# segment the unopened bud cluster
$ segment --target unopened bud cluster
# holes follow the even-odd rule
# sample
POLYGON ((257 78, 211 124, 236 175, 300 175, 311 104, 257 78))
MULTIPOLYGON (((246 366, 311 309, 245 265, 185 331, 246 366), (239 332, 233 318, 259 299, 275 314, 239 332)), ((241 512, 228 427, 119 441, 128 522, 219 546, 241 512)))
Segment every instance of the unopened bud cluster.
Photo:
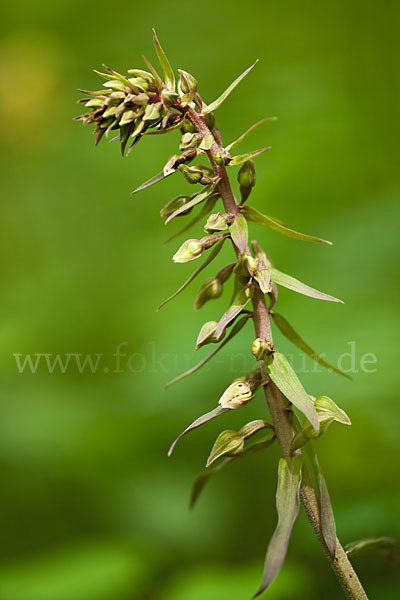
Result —
POLYGON ((119 131, 119 137, 123 154, 128 140, 131 140, 131 149, 144 133, 151 129, 166 131, 179 125, 183 118, 179 113, 171 111, 171 107, 178 99, 177 94, 167 90, 156 79, 152 73, 143 70, 133 69, 128 71, 128 76, 123 75, 105 66, 106 73, 98 73, 107 80, 104 84, 104 90, 96 91, 81 91, 89 97, 81 100, 90 111, 76 118, 88 124, 95 123, 96 144, 106 134, 110 131, 119 131))
POLYGON ((260 338, 256 338, 252 344, 251 351, 253 355, 258 361, 263 360, 273 355, 274 351, 274 346, 270 341, 260 338))

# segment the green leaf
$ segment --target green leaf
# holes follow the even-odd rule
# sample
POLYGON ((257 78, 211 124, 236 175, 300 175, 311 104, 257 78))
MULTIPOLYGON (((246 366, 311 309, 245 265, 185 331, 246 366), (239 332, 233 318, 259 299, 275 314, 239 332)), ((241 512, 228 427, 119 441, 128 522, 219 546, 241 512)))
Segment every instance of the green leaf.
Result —
POLYGON ((383 551, 388 554, 393 558, 399 560, 399 556, 398 545, 395 539, 388 537, 382 537, 378 538, 373 538, 358 540, 354 542, 347 544, 344 549, 348 555, 352 557, 371 553, 372 552, 383 551))
POLYGON ((231 305, 223 315, 219 321, 217 327, 216 332, 216 336, 219 337, 230 322, 239 314, 249 301, 251 299, 254 290, 252 288, 240 287, 236 292, 231 305))
POLYGON ((207 200, 205 205, 204 205, 199 213, 181 229, 175 233, 163 243, 168 243, 191 228, 204 217, 212 211, 216 203, 219 198, 219 194, 212 194, 207 200))
POLYGON ((271 311, 270 313, 272 316, 275 323, 284 336, 288 339, 307 355, 318 363, 330 370, 342 375, 348 379, 353 380, 350 376, 325 360, 308 345, 292 327, 288 322, 281 314, 271 311))
POLYGON ((312 401, 304 389, 295 372, 283 354, 276 352, 271 360, 267 365, 268 374, 272 380, 286 398, 306 416, 316 431, 319 432, 319 421, 317 412, 312 401))
POLYGON ((158 92, 161 92, 163 85, 162 79, 161 78, 154 67, 152 65, 147 59, 144 55, 142 57, 145 63, 151 72, 154 78, 156 87, 158 92))
POLYGON ((131 196, 132 195, 140 191, 157 183, 161 181, 172 174, 172 173, 166 175, 165 176, 163 172, 160 172, 152 178, 131 192, 131 196))
POLYGON ((263 579, 259 589, 255 595, 254 598, 262 594, 269 586, 278 574, 284 561, 286 555, 292 529, 299 512, 300 502, 299 498, 301 479, 301 474, 303 459, 302 455, 296 455, 292 457, 281 458, 279 462, 278 475, 278 482, 276 498, 276 502, 278 517, 278 523, 268 547, 265 562, 263 579))
POLYGON ((208 467, 219 458, 227 454, 239 454, 244 449, 244 438, 237 432, 233 430, 225 430, 219 434, 214 444, 207 460, 206 467, 208 467))
POLYGON ((244 216, 240 213, 236 214, 232 223, 229 227, 230 234, 233 242, 240 252, 241 253, 245 253, 247 249, 248 243, 248 229, 247 222, 244 216))
POLYGON ((233 461, 250 455, 266 448, 274 442, 275 436, 261 440, 251 445, 235 456, 227 457, 216 466, 203 472, 197 477, 193 485, 190 500, 190 509, 193 509, 200 494, 211 476, 233 461))
POLYGON ((225 240, 221 240, 221 241, 217 243, 214 247, 212 251, 207 257, 206 259, 192 274, 180 287, 180 288, 158 306, 157 311, 158 311, 166 304, 173 299, 187 287, 197 276, 207 265, 211 263, 213 259, 217 256, 221 249, 225 240))
MULTIPOLYGON (((305 474, 316 492, 321 516, 321 531, 330 555, 334 558, 336 550, 336 528, 334 515, 332 507, 326 482, 322 473, 317 455, 311 442, 302 448, 302 454, 304 458, 304 466, 305 474)), ((301 431, 302 425, 297 416, 293 413, 293 425, 297 434, 301 431)))
POLYGON ((238 155, 232 158, 229 162, 228 166, 236 166, 244 163, 257 157, 258 156, 271 149, 271 147, 266 147, 261 149, 247 153, 242 155, 238 155))
POLYGON ((336 547, 336 527, 334 515, 326 482, 318 463, 318 479, 319 497, 321 520, 321 528, 323 536, 331 557, 335 557, 336 547))
POLYGON ((217 181, 212 183, 204 187, 202 191, 194 196, 189 202, 179 208, 166 219, 165 224, 169 223, 173 219, 183 212, 190 209, 204 201, 207 200, 214 191, 218 184, 219 180, 217 181))
POLYGON ((246 314, 235 324, 227 337, 210 353, 201 361, 193 367, 179 376, 167 383, 165 387, 167 388, 171 386, 179 381, 192 374, 198 370, 211 359, 241 330, 251 315, 250 314, 246 314))
POLYGON ((190 498, 189 508, 192 510, 194 507, 201 493, 211 476, 216 472, 225 466, 231 460, 228 458, 223 461, 217 466, 212 469, 205 471, 198 476, 195 480, 192 487, 190 498))
POLYGON ((285 226, 278 220, 263 214, 253 207, 245 205, 242 210, 248 221, 267 226, 289 237, 307 241, 312 241, 331 245, 331 242, 317 237, 295 231, 285 226))
POLYGON ((337 302, 343 304, 343 301, 332 296, 328 295, 313 288, 303 283, 291 276, 282 272, 281 272, 274 268, 271 268, 271 278, 275 283, 293 291, 312 298, 328 301, 337 302))
POLYGON ((241 74, 223 93, 220 97, 209 105, 203 108, 202 113, 204 116, 214 111, 220 107, 224 101, 235 88, 242 80, 253 68, 257 63, 258 59, 254 64, 241 74))
POLYGON ((228 152, 232 150, 238 146, 245 138, 259 127, 264 124, 268 122, 277 120, 277 117, 269 117, 271 118, 266 118, 254 124, 237 139, 226 147, 225 150, 228 152))
POLYGON ((175 79, 173 71, 167 58, 158 40, 157 35, 155 30, 153 28, 153 40, 155 48, 159 61, 164 73, 165 78, 165 82, 167 86, 167 88, 171 90, 175 90, 175 79))
POLYGON ((179 440, 190 432, 198 428, 209 421, 226 412, 230 410, 221 406, 217 406, 216 408, 209 412, 203 415, 197 419, 182 432, 174 441, 171 445, 168 452, 168 456, 172 456, 171 455, 176 445, 179 440))

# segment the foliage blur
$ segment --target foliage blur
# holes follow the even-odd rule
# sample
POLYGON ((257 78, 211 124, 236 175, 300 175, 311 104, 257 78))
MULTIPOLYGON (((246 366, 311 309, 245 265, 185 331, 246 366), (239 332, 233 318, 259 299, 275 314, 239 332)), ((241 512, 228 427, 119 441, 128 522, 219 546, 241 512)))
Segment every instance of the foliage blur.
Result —
MULTIPOLYGON (((104 62, 120 71, 141 66, 141 53, 153 59, 151 27, 155 27, 172 64, 194 73, 205 101, 211 101, 257 57, 259 64, 216 114, 225 142, 232 141, 253 122, 272 114, 280 117, 249 137, 243 151, 272 144, 273 150, 257 159, 258 181, 251 202, 295 228, 335 241, 332 248, 296 241, 255 225, 251 234, 264 243, 278 268, 346 301, 343 306, 319 302, 282 289, 278 308, 304 337, 331 362, 355 348, 354 383, 318 368, 307 358, 299 374, 311 394, 328 394, 351 415, 352 428, 333 426, 317 446, 330 489, 341 541, 385 535, 399 538, 399 504, 398 299, 399 218, 398 143, 398 4, 391 1, 284 2, 204 1, 190 6, 169 1, 80 3, 76 0, 15 0, 2 6, 0 53, 1 225, 0 363, 2 382, 0 432, 1 488, 0 600, 241 600, 250 597, 259 584, 266 547, 276 519, 274 502, 279 449, 275 446, 228 467, 210 481, 193 513, 187 509, 191 483, 201 471, 217 433, 266 415, 261 393, 244 410, 223 416, 183 440, 170 460, 165 455, 170 442, 192 419, 212 408, 229 382, 253 367, 251 326, 202 371, 164 392, 164 384, 208 351, 193 354, 194 341, 203 322, 221 315, 227 299, 219 298, 193 314, 192 304, 201 279, 158 313, 154 309, 189 275, 194 265, 173 265, 170 258, 182 240, 162 244, 182 222, 164 227, 158 211, 173 196, 188 188, 179 174, 131 198, 128 192, 157 172, 175 149, 179 134, 145 138, 129 157, 122 159, 118 145, 103 141, 96 150, 91 129, 71 120, 79 113, 77 88, 98 89, 100 80, 92 71, 104 62), (73 360, 66 372, 49 372, 41 362, 36 372, 18 372, 14 353, 102 354, 99 370, 80 373, 73 360), (372 352, 377 358, 370 374, 359 368, 362 357, 372 352), (121 364, 116 368, 115 350, 121 343, 121 364)), ((338 598, 343 597, 303 514, 296 524, 283 572, 265 596, 272 600, 338 598)), ((395 564, 375 554, 354 561, 371 598, 391 600, 400 596, 395 564)), ((301 355, 275 332, 276 345, 290 354, 298 371, 301 355)), ((228 246, 221 260, 231 261, 228 246)))

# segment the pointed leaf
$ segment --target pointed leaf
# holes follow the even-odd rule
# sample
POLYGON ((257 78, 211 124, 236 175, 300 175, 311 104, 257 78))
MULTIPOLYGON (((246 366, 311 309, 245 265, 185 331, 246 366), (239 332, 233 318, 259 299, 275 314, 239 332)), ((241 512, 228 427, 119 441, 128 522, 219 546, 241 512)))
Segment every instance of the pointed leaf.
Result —
POLYGON ((251 299, 254 290, 252 288, 242 287, 244 288, 239 288, 234 297, 231 305, 224 314, 219 321, 217 327, 216 332, 216 336, 219 337, 228 324, 239 314, 249 301, 251 299))
POLYGON ((347 374, 325 360, 308 345, 292 327, 288 322, 281 314, 271 311, 270 313, 272 316, 275 323, 286 338, 288 339, 307 355, 318 363, 330 370, 342 375, 351 380, 352 378, 347 374))
POLYGON ((319 496, 321 519, 321 528, 323 536, 331 557, 335 557, 336 547, 336 526, 332 507, 326 482, 324 477, 320 469, 318 469, 318 478, 319 496))
POLYGON ((382 537, 378 538, 374 538, 358 540, 343 547, 347 554, 352 557, 378 551, 385 551, 393 558, 399 560, 399 556, 398 545, 395 539, 388 537, 382 537))
POLYGON ((245 253, 247 249, 248 245, 248 229, 247 222, 244 216, 240 213, 236 214, 233 222, 229 227, 230 234, 233 242, 240 252, 241 253, 245 253))
POLYGON ((160 172, 152 178, 131 192, 131 196, 132 195, 140 191, 157 183, 161 181, 167 177, 173 173, 169 173, 166 177, 163 172, 160 172))
POLYGON ((153 28, 153 40, 155 48, 159 61, 164 73, 165 81, 167 88, 171 90, 175 90, 175 79, 173 71, 167 58, 158 40, 157 35, 155 30, 153 28))
POLYGON ((173 299, 187 287, 197 276, 207 265, 211 263, 213 259, 217 256, 221 249, 225 240, 221 240, 221 241, 217 243, 214 247, 212 251, 207 257, 206 259, 192 274, 180 287, 177 291, 164 301, 158 306, 157 311, 158 311, 166 304, 173 299))
POLYGON ((206 467, 208 467, 219 458, 227 454, 239 454, 244 449, 244 439, 239 433, 233 430, 225 430, 219 434, 214 444, 207 460, 206 467))
MULTIPOLYGON (((329 495, 328 488, 320 467, 317 455, 311 443, 302 448, 302 452, 304 459, 304 468, 317 494, 319 504, 321 519, 321 529, 324 540, 331 556, 334 557, 336 550, 336 528, 334 515, 329 495)), ((294 415, 293 423, 295 430, 299 432, 302 426, 296 415, 294 415)))
POLYGON ((271 149, 271 147, 266 147, 261 149, 250 152, 242 155, 238 155, 232 158, 229 162, 228 166, 236 166, 244 163, 257 157, 258 156, 271 149))
POLYGON ((246 314, 236 323, 226 338, 210 353, 201 361, 196 365, 190 369, 174 379, 167 383, 165 387, 167 388, 171 386, 179 381, 192 374, 198 370, 212 358, 241 330, 247 321, 250 317, 250 315, 246 314))
POLYGON ((219 198, 219 195, 215 193, 209 197, 199 213, 181 229, 175 233, 163 243, 168 243, 188 230, 194 226, 194 225, 201 220, 212 211, 216 203, 219 198))
POLYGON ((242 210, 248 221, 267 226, 287 236, 302 240, 323 243, 330 245, 332 244, 331 242, 317 237, 295 231, 285 226, 278 220, 263 214, 253 207, 245 205, 242 210))
POLYGON ((152 65, 147 59, 144 55, 142 57, 145 63, 151 72, 154 78, 156 87, 159 93, 160 92, 161 92, 163 85, 162 79, 161 78, 154 67, 152 65))
POLYGON ((312 401, 304 389, 295 372, 283 354, 276 352, 271 360, 267 365, 268 374, 272 380, 286 398, 306 416, 316 431, 319 432, 319 421, 317 412, 312 401))
POLYGON ((265 562, 263 579, 261 585, 254 598, 260 595, 272 582, 278 574, 284 561, 286 555, 292 529, 299 512, 300 503, 299 498, 301 479, 301 474, 303 459, 302 455, 296 455, 292 457, 281 458, 279 462, 276 502, 278 517, 278 523, 268 547, 265 562))
POLYGON ((317 299, 341 303, 343 304, 343 301, 339 299, 319 291, 303 283, 291 276, 282 272, 281 272, 274 268, 271 268, 271 274, 272 280, 277 284, 286 287, 286 288, 306 296, 317 299))
POLYGON ((227 463, 229 459, 227 459, 213 469, 206 471, 202 472, 195 480, 192 487, 189 506, 192 511, 201 493, 211 476, 215 473, 217 469, 222 468, 223 463, 227 463))
POLYGON ((213 102, 209 105, 205 107, 204 106, 201 114, 206 115, 214 111, 220 107, 224 101, 235 88, 253 68, 257 63, 258 59, 254 64, 245 71, 225 90, 218 99, 213 102))
POLYGON ((215 189, 218 184, 219 180, 218 180, 204 187, 202 191, 194 196, 189 202, 179 208, 172 214, 166 219, 165 224, 166 224, 180 214, 202 202, 208 199, 215 189))
POLYGON ((192 431, 198 428, 204 424, 225 412, 229 411, 231 409, 220 407, 222 406, 217 406, 216 408, 209 412, 203 415, 197 419, 182 432, 175 440, 170 447, 168 452, 168 456, 172 456, 171 455, 178 441, 187 434, 192 431))
POLYGON ((277 117, 269 117, 271 118, 266 118, 254 124, 236 140, 227 146, 226 145, 225 151, 229 152, 238 146, 245 138, 259 127, 267 122, 277 120, 277 117))

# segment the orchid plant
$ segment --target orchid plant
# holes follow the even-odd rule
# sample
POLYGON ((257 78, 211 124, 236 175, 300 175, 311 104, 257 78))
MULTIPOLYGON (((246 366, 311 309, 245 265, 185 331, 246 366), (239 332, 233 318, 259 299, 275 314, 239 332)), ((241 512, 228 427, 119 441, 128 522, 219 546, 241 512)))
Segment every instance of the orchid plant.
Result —
POLYGON ((329 363, 306 343, 300 335, 276 308, 279 285, 316 300, 340 303, 339 299, 317 290, 276 268, 259 241, 249 241, 248 224, 252 223, 266 227, 294 239, 325 244, 331 244, 326 240, 291 229, 278 220, 259 211, 248 202, 256 184, 255 159, 270 149, 266 147, 244 154, 237 154, 236 149, 254 130, 275 118, 266 118, 253 125, 233 142, 225 146, 213 116, 229 95, 254 67, 248 68, 214 101, 207 105, 199 93, 197 80, 189 73, 179 68, 178 82, 154 31, 154 45, 162 70, 162 77, 148 60, 144 59, 147 69, 131 69, 125 76, 105 66, 98 74, 106 81, 100 91, 83 91, 86 112, 76 119, 95 126, 96 143, 111 133, 120 143, 122 154, 131 152, 143 136, 180 132, 179 148, 166 162, 162 171, 134 190, 134 194, 171 176, 182 177, 193 186, 193 194, 179 194, 166 203, 159 213, 166 223, 191 215, 190 219, 173 239, 203 221, 204 235, 186 240, 172 257, 175 264, 198 260, 199 265, 177 291, 161 304, 160 308, 173 299, 198 277, 228 243, 233 249, 232 261, 202 283, 193 304, 196 311, 209 301, 222 295, 228 278, 234 279, 234 292, 225 312, 202 326, 195 345, 196 350, 212 344, 215 348, 192 368, 169 383, 174 384, 195 372, 210 360, 244 328, 253 325, 255 338, 250 350, 256 361, 254 371, 242 374, 230 383, 214 407, 207 413, 195 419, 170 446, 169 455, 182 437, 224 413, 245 408, 259 390, 263 390, 269 410, 269 422, 264 417, 246 423, 238 430, 224 430, 217 438, 206 461, 206 469, 194 483, 191 499, 193 507, 209 478, 231 462, 267 448, 277 439, 283 453, 278 465, 276 503, 279 522, 267 548, 263 577, 254 598, 263 593, 275 579, 285 558, 292 529, 301 504, 347 598, 360 600, 368 598, 348 558, 354 544, 346 551, 337 539, 334 516, 327 487, 314 446, 314 441, 324 435, 333 423, 349 426, 351 422, 345 411, 326 395, 312 396, 306 391, 286 357, 274 346, 270 323, 271 319, 284 336, 319 364, 344 376, 348 375, 329 363), (234 194, 228 172, 236 173, 240 200, 234 194), (260 433, 265 437, 252 441, 260 433))

